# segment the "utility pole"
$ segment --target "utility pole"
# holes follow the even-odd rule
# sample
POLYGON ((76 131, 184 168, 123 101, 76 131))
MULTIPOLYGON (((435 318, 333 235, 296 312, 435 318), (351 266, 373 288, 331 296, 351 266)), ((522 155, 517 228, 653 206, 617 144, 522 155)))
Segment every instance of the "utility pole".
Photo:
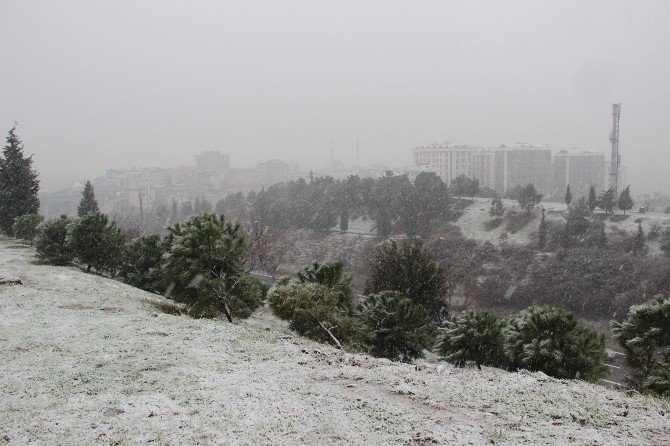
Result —
POLYGON ((612 114, 613 122, 612 131, 609 138, 611 143, 611 148, 610 179, 609 185, 614 191, 614 196, 618 198, 618 188, 619 186, 618 181, 620 162, 621 158, 619 152, 619 125, 621 109, 621 104, 615 104, 612 105, 612 114))

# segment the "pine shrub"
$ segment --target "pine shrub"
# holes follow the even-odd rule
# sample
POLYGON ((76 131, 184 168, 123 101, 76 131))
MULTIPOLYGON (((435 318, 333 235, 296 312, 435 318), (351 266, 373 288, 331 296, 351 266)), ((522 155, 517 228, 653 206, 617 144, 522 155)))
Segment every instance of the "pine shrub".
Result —
POLYGON ((47 221, 43 223, 39 226, 35 244, 38 260, 47 264, 64 266, 69 264, 74 260, 74 255, 70 247, 67 242, 68 230, 71 220, 64 215, 59 218, 47 221))
POLYGON ((422 306, 414 304, 411 299, 401 293, 393 291, 386 291, 371 295, 359 306, 358 317, 360 337, 362 343, 372 355, 400 361, 408 361, 421 356, 424 349, 429 347, 433 342, 435 333, 429 313, 422 306))
POLYGON ((155 293, 160 293, 163 288, 162 284, 161 269, 162 261, 164 252, 161 237, 157 235, 140 236, 130 241, 124 246, 121 261, 119 268, 119 274, 125 282, 133 286, 155 293))
POLYGON ((480 370, 482 365, 497 367, 502 367, 506 365, 503 343, 503 322, 496 316, 487 311, 478 311, 468 310, 453 319, 447 322, 436 351, 447 361, 461 367, 473 362, 480 370))
POLYGON ((85 265, 87 273, 94 269, 99 273, 108 272, 114 276, 121 260, 125 240, 114 223, 109 224, 107 215, 97 213, 89 213, 84 217, 72 223, 68 236, 68 246, 74 253, 78 261, 85 265))
POLYGON ((622 322, 612 322, 613 334, 626 354, 626 361, 633 371, 629 377, 629 384, 635 388, 665 396, 670 396, 670 299, 660 295, 641 305, 631 307, 627 319, 622 322))
POLYGON ((14 236, 17 238, 27 240, 32 244, 38 232, 38 226, 43 221, 43 217, 36 214, 25 214, 16 218, 12 228, 14 236))
POLYGON ((544 306, 536 306, 526 309, 510 320, 505 331, 504 350, 513 367, 536 371, 541 371, 550 376, 563 379, 580 379, 594 382, 607 375, 607 369, 604 363, 604 336, 599 336, 593 331, 581 326, 574 315, 562 309, 544 306))
POLYGON ((339 342, 346 342, 351 339, 354 332, 354 326, 353 319, 342 308, 340 304, 340 297, 333 289, 318 283, 303 283, 284 280, 271 291, 268 299, 269 305, 275 315, 284 320, 288 321, 291 329, 302 335, 318 341, 332 343, 334 342, 326 330, 330 331, 339 342))

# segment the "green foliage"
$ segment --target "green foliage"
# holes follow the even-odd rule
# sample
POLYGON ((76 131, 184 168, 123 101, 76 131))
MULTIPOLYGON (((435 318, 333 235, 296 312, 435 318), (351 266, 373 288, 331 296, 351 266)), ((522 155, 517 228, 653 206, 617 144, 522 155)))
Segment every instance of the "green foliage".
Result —
POLYGON ((98 213, 89 213, 84 217, 73 222, 68 234, 68 245, 78 260, 86 266, 86 272, 91 271, 92 268, 99 272, 108 272, 113 276, 120 261, 125 240, 114 223, 108 224, 108 216, 98 213))
POLYGON ((446 185, 438 175, 433 172, 421 172, 417 176, 414 182, 414 197, 417 227, 418 234, 425 239, 431 235, 434 220, 444 217, 450 202, 450 194, 446 185))
POLYGON ((23 215, 38 213, 39 205, 38 191, 39 187, 38 173, 32 167, 32 156, 26 157, 23 152, 23 143, 15 133, 16 128, 14 127, 9 131, 0 161, 0 232, 13 236, 13 225, 16 218, 23 215))
POLYGON ((478 179, 471 178, 463 174, 453 178, 450 185, 452 193, 459 198, 466 196, 473 197, 479 193, 480 187, 478 179))
POLYGON ((323 263, 316 262, 300 271, 296 274, 297 280, 301 283, 317 283, 325 286, 336 292, 339 297, 339 305, 344 309, 350 309, 352 305, 353 293, 353 277, 345 272, 345 266, 343 262, 336 261, 323 263))
POLYGON ((353 319, 340 307, 340 297, 335 291, 319 283, 285 282, 277 285, 271 292, 268 299, 269 305, 275 315, 284 320, 289 321, 291 329, 302 335, 321 342, 333 342, 325 329, 329 330, 338 341, 345 342, 351 339, 355 331, 353 319))
POLYGON ((633 250, 636 254, 640 254, 644 252, 646 248, 646 244, 645 235, 642 226, 641 222, 638 222, 638 226, 633 246, 633 250))
POLYGON ((369 262, 370 273, 365 288, 365 293, 369 295, 385 291, 398 291, 408 296, 413 303, 423 306, 438 321, 446 317, 447 307, 445 296, 447 283, 445 271, 440 267, 432 253, 425 249, 420 241, 398 243, 391 241, 381 245, 375 249, 369 262))
POLYGON ((495 195, 493 199, 489 210, 489 215, 492 217, 502 217, 504 214, 504 207, 501 199, 499 195, 495 195))
POLYGON ((653 392, 659 395, 670 396, 670 299, 660 295, 641 305, 631 307, 630 311, 626 320, 622 322, 612 322, 613 334, 626 354, 626 361, 633 371, 629 378, 629 384, 640 390, 653 392))
POLYGON ((94 188, 91 182, 87 181, 83 190, 82 194, 82 198, 79 204, 78 209, 78 216, 83 217, 92 212, 98 213, 98 206, 97 202, 95 198, 94 188))
POLYGON ((245 218, 248 211, 244 195, 241 191, 236 193, 227 195, 224 199, 219 200, 216 204, 215 209, 217 214, 222 214, 232 221, 239 221, 245 218))
POLYGON ((634 202, 631 196, 630 191, 630 186, 626 186, 621 193, 618 203, 618 208, 623 211, 625 216, 626 211, 632 209, 634 205, 634 202))
POLYGON ((610 188, 599 196, 597 200, 597 206, 603 210, 604 210, 606 214, 614 213, 614 208, 616 204, 615 201, 616 198, 614 193, 614 189, 610 188))
POLYGON ((47 264, 63 266, 71 263, 74 258, 74 254, 67 242, 68 228, 71 222, 64 214, 60 218, 47 221, 41 224, 38 228, 38 232, 35 244, 38 260, 47 264))
POLYGON ((534 220, 535 217, 533 213, 519 213, 514 211, 510 211, 506 217, 507 221, 507 232, 514 234, 518 232, 530 224, 530 222, 534 220))
POLYGON ((29 241, 32 243, 36 236, 38 231, 38 225, 43 221, 43 217, 36 214, 25 214, 16 218, 12 228, 13 233, 15 237, 29 241))
POLYGON ((580 200, 575 204, 568 207, 568 212, 561 242, 562 247, 568 247, 578 245, 580 241, 590 226, 589 218, 591 214, 588 204, 584 198, 580 198, 580 200))
POLYGON ((568 206, 571 204, 572 200, 572 195, 569 184, 567 185, 565 193, 564 201, 568 206))
POLYGON ((503 346, 503 322, 496 316, 486 311, 479 311, 467 310, 447 323, 437 347, 438 353, 444 357, 446 361, 451 362, 460 367, 464 366, 469 363, 474 363, 480 370, 482 365, 501 367, 505 365, 506 361, 503 346))
POLYGON ((518 201, 520 206, 526 213, 530 213, 534 208, 538 204, 539 204, 542 198, 542 194, 538 193, 534 185, 530 183, 520 189, 519 194, 518 201))
POLYGON ((595 382, 607 375, 607 369, 604 363, 604 337, 580 325, 574 315, 562 309, 543 306, 529 307, 511 320, 506 328, 504 346, 506 354, 513 367, 542 372, 553 377, 565 379, 579 379, 595 382))
POLYGON ((423 349, 429 347, 434 338, 434 332, 428 312, 422 307, 413 303, 411 299, 399 292, 387 291, 371 295, 359 306, 358 316, 360 336, 363 344, 372 355, 400 361, 409 361, 422 355, 423 349))
POLYGON ((119 268, 119 274, 125 282, 133 286, 155 293, 159 293, 163 290, 161 272, 163 249, 161 237, 157 235, 148 235, 139 237, 128 242, 123 249, 121 261, 119 268))
POLYGON ((248 317, 260 304, 262 297, 257 283, 250 279, 244 271, 243 260, 247 247, 239 227, 228 222, 221 215, 203 214, 194 216, 187 221, 168 227, 165 238, 166 248, 165 261, 163 265, 163 278, 168 296, 188 306, 190 314, 196 317, 215 317, 221 310, 232 323, 233 317, 248 317))

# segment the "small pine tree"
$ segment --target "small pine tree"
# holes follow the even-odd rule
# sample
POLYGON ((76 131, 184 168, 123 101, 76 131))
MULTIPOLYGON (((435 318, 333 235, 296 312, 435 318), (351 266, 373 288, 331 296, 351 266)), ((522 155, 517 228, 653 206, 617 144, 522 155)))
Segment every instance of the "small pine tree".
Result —
POLYGON ((453 363, 457 366, 462 367, 469 363, 474 363, 480 371, 482 365, 501 367, 506 363, 503 345, 503 323, 498 317, 486 311, 478 311, 468 310, 452 320, 447 322, 446 327, 437 348, 438 353, 443 356, 446 361, 453 363))
POLYGON ((114 276, 120 261, 125 240, 114 223, 109 224, 107 215, 99 213, 89 213, 84 217, 74 222, 71 226, 68 236, 68 245, 79 261, 85 265, 87 273, 94 269, 100 273, 107 272, 114 276))
POLYGON ((26 214, 16 218, 12 228, 15 237, 29 241, 32 245, 35 238, 38 232, 38 225, 43 221, 43 217, 36 214, 26 214))
POLYGON ((67 242, 68 227, 71 222, 64 214, 60 218, 47 221, 43 223, 39 226, 35 244, 38 260, 46 264, 62 266, 68 265, 73 261, 74 256, 67 242))
POLYGON ((430 316, 424 308, 412 303, 411 299, 401 293, 393 291, 387 291, 368 296, 359 307, 358 316, 361 341, 372 355, 400 361, 409 361, 422 355, 422 351, 432 343, 435 335, 430 316))
POLYGON ((496 194, 492 200, 491 205, 489 211, 489 216, 494 217, 498 218, 503 216, 504 214, 504 207, 501 199, 499 195, 496 194))
POLYGON ((369 262, 370 273, 365 286, 365 294, 370 295, 385 291, 398 291, 409 297, 413 303, 423 306, 434 318, 437 323, 447 316, 447 305, 446 301, 447 283, 446 272, 439 265, 433 254, 425 248, 420 241, 398 243, 391 241, 376 248, 369 262))
POLYGON ((521 208, 525 211, 530 214, 536 205, 540 203, 543 195, 538 193, 534 185, 529 183, 520 190, 519 195, 518 201, 521 208))
POLYGON ((78 216, 81 217, 87 216, 86 215, 91 212, 98 212, 98 205, 95 197, 94 188, 91 182, 87 181, 84 187, 82 194, 82 198, 79 204, 78 209, 78 216))
POLYGON ((597 206, 604 210, 606 214, 613 213, 615 205, 616 205, 615 200, 614 189, 610 188, 601 195, 597 200, 597 206))
POLYGON ((300 271, 296 274, 297 280, 301 283, 318 283, 328 287, 337 293, 340 298, 340 305, 345 309, 352 307, 353 291, 353 279, 351 275, 346 273, 344 263, 339 261, 322 263, 316 262, 300 271))
POLYGON ((16 134, 16 127, 12 127, 6 139, 7 142, 0 157, 0 231, 12 237, 12 227, 17 217, 28 214, 38 214, 39 202, 38 194, 39 186, 38 174, 32 167, 32 156, 26 157, 23 152, 23 143, 16 134))
POLYGON ((160 235, 148 235, 139 237, 127 243, 123 250, 121 261, 119 268, 119 274, 125 282, 135 287, 159 294, 163 290, 162 283, 161 269, 163 254, 163 247, 160 235))
POLYGON ((626 186, 621 193, 618 203, 618 208, 623 211, 625 216, 627 210, 633 209, 634 202, 630 194, 630 186, 626 186))
POLYGON ((541 217, 538 229, 538 249, 542 250, 545 248, 547 240, 547 227, 545 219, 545 212, 544 207, 541 210, 541 217))
POLYGON ((511 319, 506 329, 504 346, 506 354, 513 367, 534 371, 539 370, 550 376, 562 379, 580 379, 594 382, 607 375, 607 369, 604 364, 605 352, 605 342, 604 337, 580 325, 573 314, 561 309, 543 306, 535 306, 527 309, 511 319))
POLYGON ((588 205, 590 212, 594 211, 598 205, 598 200, 595 187, 594 185, 591 185, 589 189, 588 201, 588 205))
POLYGON ((565 197, 564 200, 566 204, 567 205, 569 206, 571 204, 572 200, 572 195, 569 184, 567 185, 565 193, 565 197))
POLYGON ((351 338, 354 332, 354 322, 347 312, 342 310, 340 303, 340 296, 333 290, 324 285, 317 283, 307 283, 293 282, 286 279, 281 281, 270 294, 268 301, 273 313, 281 319, 289 321, 290 327, 299 334, 321 342, 326 342, 341 347, 341 342, 345 342, 351 338))
POLYGON ((247 245, 238 225, 229 223, 221 215, 203 214, 194 216, 185 222, 168 227, 165 242, 167 247, 162 273, 168 296, 187 305, 190 314, 196 317, 215 317, 222 311, 230 323, 234 317, 247 318, 260 304, 263 297, 262 287, 245 273, 244 264, 244 256, 247 250, 247 245))
POLYGON ((607 246, 607 237, 605 228, 605 224, 604 223, 600 225, 600 227, 597 242, 597 246, 602 249, 605 249, 607 246))
POLYGON ((622 322, 612 322, 613 333, 626 355, 626 363, 633 369, 628 378, 629 384, 639 390, 645 390, 664 396, 670 396, 670 299, 660 295, 643 304, 631 307, 626 320, 622 322))
POLYGON ((635 238, 633 250, 636 253, 641 253, 645 251, 646 245, 645 234, 640 221, 638 222, 638 226, 635 238))

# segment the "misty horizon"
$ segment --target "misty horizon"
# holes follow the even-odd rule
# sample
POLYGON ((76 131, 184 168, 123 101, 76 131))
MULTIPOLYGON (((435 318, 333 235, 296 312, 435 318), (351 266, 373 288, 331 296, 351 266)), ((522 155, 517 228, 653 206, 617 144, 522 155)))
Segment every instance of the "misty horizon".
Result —
POLYGON ((555 151, 574 148, 610 154, 611 104, 621 102, 621 161, 635 193, 670 189, 663 167, 668 158, 665 150, 670 134, 663 111, 670 96, 670 63, 665 53, 670 45, 670 4, 663 2, 506 2, 494 5, 487 2, 345 2, 219 3, 153 2, 126 4, 98 2, 50 3, 8 1, 3 4, 0 55, 3 59, 0 120, 5 132, 16 122, 27 153, 32 153, 44 187, 100 176, 108 169, 138 166, 173 167, 192 164, 195 154, 213 149, 230 154, 232 167, 249 166, 272 158, 297 163, 305 170, 326 167, 332 135, 334 157, 355 165, 358 139, 361 164, 412 165, 412 148, 446 140, 459 144, 489 147, 521 141, 548 145, 555 151))

